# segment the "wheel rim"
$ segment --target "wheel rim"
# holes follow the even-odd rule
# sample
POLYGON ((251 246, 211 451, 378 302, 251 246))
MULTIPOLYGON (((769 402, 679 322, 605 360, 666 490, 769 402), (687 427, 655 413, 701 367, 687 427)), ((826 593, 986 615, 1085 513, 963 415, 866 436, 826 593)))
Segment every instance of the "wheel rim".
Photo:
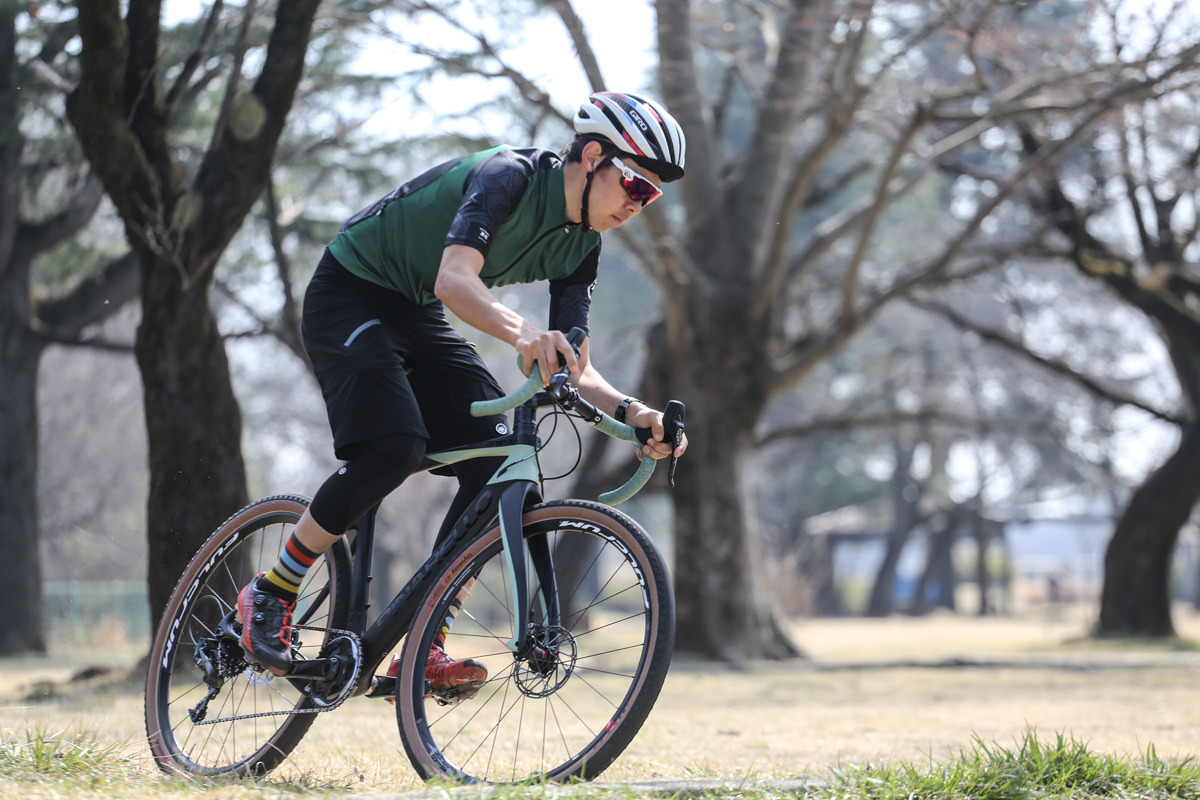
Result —
MULTIPOLYGON (((185 599, 174 610, 166 643, 154 650, 159 656, 155 702, 157 707, 157 735, 176 768, 190 773, 258 772, 261 757, 274 751, 282 729, 298 717, 282 713, 312 705, 300 691, 300 684, 258 669, 242 661, 239 669, 230 663, 222 670, 224 681, 218 693, 205 706, 202 702, 210 690, 194 655, 198 646, 212 649, 221 638, 217 621, 230 612, 240 586, 272 565, 299 517, 298 513, 278 512, 251 520, 225 538, 225 546, 202 565, 185 599), (206 712, 202 720, 193 719, 198 706, 206 712), (264 713, 279 715, 251 716, 264 713)), ((330 627, 330 593, 323 590, 334 577, 327 558, 317 563, 302 586, 294 619, 315 627, 330 627)), ((326 638, 312 630, 299 641, 300 657, 314 657, 326 638)))
POLYGON ((546 663, 517 658, 503 645, 511 636, 511 599, 498 538, 470 563, 439 598, 437 614, 441 616, 470 574, 476 582, 446 637, 445 651, 455 659, 474 658, 488 666, 488 679, 477 695, 458 704, 440 705, 438 697, 425 697, 424 683, 414 676, 411 683, 415 728, 432 770, 466 781, 512 782, 558 778, 593 770, 584 768, 626 713, 645 676, 645 663, 653 650, 657 619, 651 612, 652 580, 638 568, 629 546, 610 531, 590 524, 587 531, 563 526, 563 519, 553 519, 526 526, 533 535, 546 537, 552 549, 565 537, 597 545, 577 573, 558 586, 571 610, 560 620, 547 620, 536 602, 533 615, 534 638, 554 652, 546 663))

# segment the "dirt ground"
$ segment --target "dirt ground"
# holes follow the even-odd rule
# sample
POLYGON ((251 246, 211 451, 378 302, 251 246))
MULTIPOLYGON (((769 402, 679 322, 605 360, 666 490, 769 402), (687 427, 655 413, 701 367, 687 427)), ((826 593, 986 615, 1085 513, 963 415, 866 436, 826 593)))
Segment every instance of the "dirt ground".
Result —
MULTIPOLYGON (((1011 748, 1031 729, 1049 740, 1061 734, 1115 754, 1143 755, 1152 747, 1161 757, 1188 757, 1200 751, 1200 653, 1187 644, 1098 643, 1085 640, 1088 610, 1063 609, 1019 620, 940 616, 926 619, 810 620, 797 623, 794 632, 808 659, 733 668, 676 660, 659 701, 644 730, 603 778, 615 781, 759 777, 774 779, 826 774, 833 768, 870 761, 903 760, 917 763, 974 747, 976 739, 1011 748)), ((36 659, 0 660, 0 730, 7 739, 31 728, 91 732, 140 752, 143 735, 141 698, 137 690, 69 690, 62 685, 85 666, 123 667, 132 662, 120 652, 69 652, 36 659)), ((400 792, 421 787, 403 755, 391 704, 358 698, 317 723, 285 768, 355 784, 355 794, 400 792)), ((1175 622, 1185 640, 1200 641, 1200 617, 1181 608, 1175 622)))

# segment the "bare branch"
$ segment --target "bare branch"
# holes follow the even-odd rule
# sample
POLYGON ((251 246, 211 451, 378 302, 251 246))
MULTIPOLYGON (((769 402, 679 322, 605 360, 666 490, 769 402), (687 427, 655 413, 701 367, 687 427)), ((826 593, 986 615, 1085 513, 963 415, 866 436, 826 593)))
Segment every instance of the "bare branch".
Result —
POLYGON ((282 304, 281 318, 277 327, 277 338, 304 362, 309 363, 300 332, 300 312, 295 298, 291 277, 292 272, 289 258, 284 247, 284 232, 281 222, 274 182, 269 180, 265 195, 265 213, 276 270, 276 274, 281 286, 282 304))
MULTIPOLYGON (((790 13, 786 17, 780 52, 755 121, 754 129, 740 175, 727 207, 730 225, 734 230, 759 231, 760 235, 749 237, 759 244, 753 256, 755 274, 761 273, 770 245, 779 207, 784 200, 775 176, 791 163, 791 133, 803 103, 802 94, 795 89, 805 84, 815 42, 824 34, 826 22, 815 16, 812 4, 803 0, 793 0, 790 13)), ((818 2, 815 14, 820 14, 824 4, 818 2)), ((740 272, 745 269, 744 265, 732 265, 740 272)))
POLYGON ((857 232, 857 240, 854 252, 849 261, 842 291, 841 318, 842 324, 852 323, 856 313, 858 275, 865 258, 878 221, 890 204, 887 188, 898 172, 904 156, 928 118, 928 109, 920 105, 912 116, 908 128, 894 146, 889 160, 881 174, 878 183, 879 188, 872 195, 875 201, 864 216, 857 232))
MULTIPOLYGON (((773 392, 778 392, 793 384, 811 369, 815 363, 837 349, 890 302, 896 298, 906 296, 925 283, 945 275, 985 221, 1033 176, 1041 173, 1064 156, 1077 141, 1090 131, 1095 122, 1110 110, 1106 104, 1099 103, 1079 122, 1074 130, 1051 147, 1027 157, 1016 174, 991 198, 929 264, 856 306, 851 317, 842 316, 825 337, 799 342, 775 368, 772 382, 773 392)), ((892 182, 896 186, 887 190, 888 195, 910 191, 916 180, 912 175, 895 178, 892 182)), ((859 210, 840 222, 841 227, 864 220, 870 209, 870 203, 863 203, 859 210)))
POLYGON ((917 307, 942 317, 961 329, 974 333, 984 341, 994 344, 1078 385, 1094 395, 1117 405, 1135 407, 1161 420, 1181 426, 1186 420, 1182 417, 1152 406, 1136 397, 1104 385, 1094 378, 1084 375, 1073 369, 1063 361, 1034 353, 1024 344, 998 330, 981 325, 953 308, 927 300, 909 296, 908 302, 917 307))
POLYGON ((164 102, 167 120, 173 119, 182 99, 188 95, 188 88, 197 69, 205 57, 216 35, 224 0, 214 0, 206 21, 203 32, 196 46, 188 56, 174 84, 168 92, 164 102))
POLYGON ((87 327, 103 321, 138 296, 139 266, 137 256, 131 251, 110 261, 102 268, 82 281, 64 295, 37 300, 34 308, 35 328, 45 337, 50 337, 57 343, 77 343, 80 332, 87 327))
POLYGON ((213 143, 210 147, 210 151, 215 149, 217 140, 227 135, 226 128, 234 101, 241 89, 242 72, 258 0, 246 0, 242 21, 234 47, 234 61, 213 132, 213 143))
POLYGON ((961 429, 976 434, 984 424, 989 431, 1000 433, 1023 434, 1052 432, 1054 428, 1043 419, 1033 420, 1025 417, 1009 418, 989 416, 985 419, 939 408, 929 408, 911 412, 895 409, 879 412, 848 413, 844 415, 820 417, 804 423, 776 427, 762 432, 756 436, 756 446, 763 447, 793 439, 801 439, 832 432, 846 432, 867 428, 890 429, 907 424, 924 426, 937 425, 961 429))
POLYGON ((103 186, 93 173, 88 172, 80 187, 68 189, 69 199, 65 208, 47 219, 34 223, 19 221, 14 249, 23 258, 31 258, 59 244, 73 236, 91 220, 104 196, 103 186))
POLYGON ((578 58, 593 92, 607 88, 598 60, 588 38, 582 21, 578 16, 570 0, 548 0, 548 4, 559 16, 570 37, 578 58))
POLYGON ((695 62, 694 41, 689 0, 655 0, 658 50, 660 59, 659 79, 664 97, 669 98, 671 112, 687 134, 687 179, 681 182, 681 191, 687 211, 689 235, 705 243, 711 242, 719 210, 720 186, 717 151, 706 114, 695 62))

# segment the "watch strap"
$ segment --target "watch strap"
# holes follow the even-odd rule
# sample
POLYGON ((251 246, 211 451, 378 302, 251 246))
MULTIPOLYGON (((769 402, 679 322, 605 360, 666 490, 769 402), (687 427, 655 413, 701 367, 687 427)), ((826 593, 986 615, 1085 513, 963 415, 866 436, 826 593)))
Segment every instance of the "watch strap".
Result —
POLYGON ((618 405, 614 414, 614 419, 619 422, 625 423, 628 409, 633 403, 639 403, 644 402, 639 399, 634 397, 626 397, 618 405))

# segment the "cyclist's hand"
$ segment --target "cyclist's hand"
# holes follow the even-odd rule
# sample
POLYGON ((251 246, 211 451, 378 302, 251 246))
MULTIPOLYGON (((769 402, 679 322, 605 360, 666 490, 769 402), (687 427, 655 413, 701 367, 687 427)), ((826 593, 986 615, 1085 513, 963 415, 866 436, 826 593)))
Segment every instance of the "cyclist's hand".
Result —
POLYGON ((532 363, 536 361, 539 367, 543 386, 547 385, 553 375, 559 368, 559 354, 563 357, 571 374, 577 374, 579 369, 578 362, 573 349, 562 332, 543 330, 527 324, 514 345, 522 360, 522 367, 528 376, 532 363))
MULTIPOLYGON (((625 421, 635 428, 651 428, 651 438, 639 451, 639 458, 644 454, 654 459, 661 459, 672 455, 670 443, 664 441, 665 437, 662 412, 643 406, 625 421)), ((686 450, 689 443, 685 433, 680 444, 675 450, 674 454, 677 458, 682 456, 686 450)))

